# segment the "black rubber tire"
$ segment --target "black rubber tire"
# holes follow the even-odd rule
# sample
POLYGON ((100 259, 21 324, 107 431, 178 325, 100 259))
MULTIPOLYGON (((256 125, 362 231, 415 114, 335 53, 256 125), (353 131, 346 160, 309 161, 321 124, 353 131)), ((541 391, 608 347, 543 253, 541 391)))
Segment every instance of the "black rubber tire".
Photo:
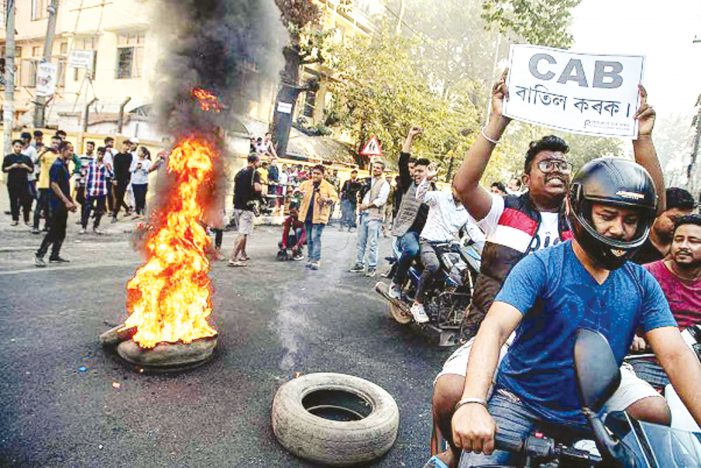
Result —
POLYGON ((399 421, 399 412, 395 401, 390 394, 380 387, 366 380, 348 375, 332 373, 316 373, 299 377, 282 385, 274 397, 272 409, 272 421, 273 431, 281 445, 298 457, 315 462, 331 466, 347 466, 367 463, 380 457, 390 449, 396 440, 399 421), (318 390, 339 390, 358 395, 371 405, 371 412, 364 419, 346 422, 328 420, 317 416, 307 411, 302 404, 303 397, 318 390))

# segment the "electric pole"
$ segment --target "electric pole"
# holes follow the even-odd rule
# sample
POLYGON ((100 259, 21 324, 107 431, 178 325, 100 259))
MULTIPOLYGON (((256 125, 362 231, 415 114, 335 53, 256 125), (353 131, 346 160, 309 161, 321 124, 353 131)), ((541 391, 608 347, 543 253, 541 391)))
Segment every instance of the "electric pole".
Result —
MULTIPOLYGON (((48 18, 46 35, 45 40, 43 54, 41 61, 43 63, 50 62, 52 54, 57 18, 59 0, 51 0, 51 4, 48 6, 47 10, 49 14, 48 18)), ((45 125, 45 116, 46 96, 37 96, 35 103, 34 124, 34 128, 43 128, 45 125)))
POLYGON ((12 132, 14 121, 14 91, 15 69, 15 9, 14 0, 7 0, 6 23, 5 64, 5 88, 3 108, 3 155, 8 155, 11 151, 12 132))

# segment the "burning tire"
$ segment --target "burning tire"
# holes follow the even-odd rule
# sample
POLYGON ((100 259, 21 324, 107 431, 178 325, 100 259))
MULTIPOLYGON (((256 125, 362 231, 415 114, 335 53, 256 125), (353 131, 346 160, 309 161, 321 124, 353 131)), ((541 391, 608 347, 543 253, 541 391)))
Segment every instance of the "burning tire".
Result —
POLYGON ((399 420, 398 408, 392 396, 379 386, 358 377, 332 373, 316 373, 297 378, 281 386, 274 398, 272 409, 272 422, 273 430, 280 444, 296 456, 315 462, 333 466, 344 466, 369 462, 382 456, 390 449, 396 439, 399 420))

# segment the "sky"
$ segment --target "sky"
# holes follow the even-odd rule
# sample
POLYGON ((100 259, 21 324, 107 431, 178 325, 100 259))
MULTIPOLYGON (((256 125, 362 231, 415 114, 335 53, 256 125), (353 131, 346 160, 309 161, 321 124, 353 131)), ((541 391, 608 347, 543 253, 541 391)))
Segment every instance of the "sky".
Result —
POLYGON ((696 99, 701 92, 701 43, 692 43, 695 37, 701 41, 701 0, 584 0, 573 11, 573 20, 570 30, 576 40, 572 50, 580 52, 646 55, 643 83, 649 94, 648 102, 655 107, 660 119, 672 114, 693 115, 696 99))

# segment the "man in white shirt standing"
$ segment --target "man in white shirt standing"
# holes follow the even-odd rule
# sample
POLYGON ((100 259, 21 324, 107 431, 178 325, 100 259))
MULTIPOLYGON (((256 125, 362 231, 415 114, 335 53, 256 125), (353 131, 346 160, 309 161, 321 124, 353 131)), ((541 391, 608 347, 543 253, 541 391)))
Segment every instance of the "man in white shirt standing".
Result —
POLYGON ((417 323, 429 322, 429 318, 425 312, 423 304, 425 296, 426 288, 440 267, 440 261, 435 248, 436 244, 448 243, 456 239, 460 229, 467 224, 470 218, 467 211, 463 205, 454 188, 450 193, 436 190, 430 191, 430 182, 437 174, 436 167, 432 164, 427 168, 426 176, 416 189, 416 199, 430 206, 425 226, 421 232, 419 238, 421 262, 423 266, 423 271, 418 283, 413 304, 410 310, 412 315, 417 323))
POLYGON ((29 192, 32 202, 37 198, 36 181, 38 170, 38 154, 36 148, 31 145, 32 135, 28 132, 24 132, 20 135, 23 142, 23 150, 20 152, 29 158, 34 166, 34 170, 28 173, 27 177, 29 188, 29 192))
POLYGON ((348 271, 353 272, 362 272, 366 269, 364 264, 366 251, 369 243, 366 277, 375 277, 379 254, 377 246, 379 234, 383 223, 384 215, 384 208, 390 192, 390 187, 383 175, 385 163, 381 161, 375 161, 372 165, 372 178, 366 182, 365 193, 362 198, 362 202, 358 207, 359 214, 358 239, 358 251, 355 265, 348 271))

